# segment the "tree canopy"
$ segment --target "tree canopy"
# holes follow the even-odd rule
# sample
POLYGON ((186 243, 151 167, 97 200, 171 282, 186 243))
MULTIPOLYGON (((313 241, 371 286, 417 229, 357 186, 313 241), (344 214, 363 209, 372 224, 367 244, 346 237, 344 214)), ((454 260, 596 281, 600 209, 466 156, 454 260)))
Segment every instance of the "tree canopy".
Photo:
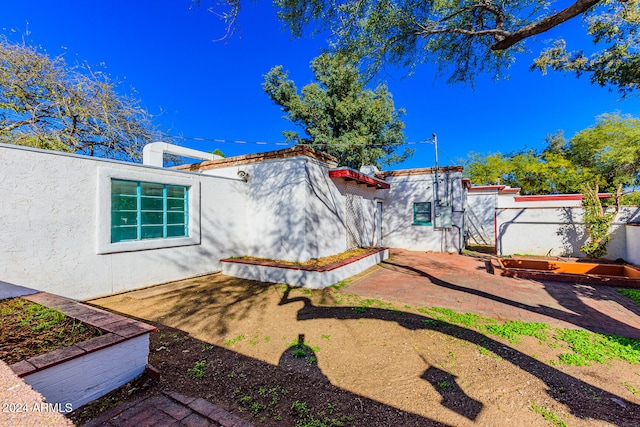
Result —
POLYGON ((304 129, 306 135, 302 136, 297 131, 287 131, 282 133, 288 141, 306 145, 335 156, 340 165, 358 169, 364 165, 374 165, 379 167, 403 161, 413 153, 406 148, 401 154, 396 151, 405 143, 404 123, 400 120, 405 111, 395 109, 392 97, 385 85, 379 85, 373 90, 365 88, 363 80, 356 67, 346 57, 323 54, 312 61, 311 66, 316 82, 304 86, 299 94, 295 84, 281 66, 274 67, 265 75, 264 90, 275 103, 280 105, 289 120, 304 129))
POLYGON ((465 163, 465 172, 474 184, 502 184, 521 188, 524 194, 566 193, 581 193, 585 184, 596 185, 602 190, 609 192, 619 192, 622 188, 640 185, 640 119, 616 113, 599 115, 595 124, 577 133, 567 141, 561 131, 547 138, 546 147, 540 151, 528 149, 506 154, 496 153, 484 156, 477 153, 470 153, 465 163))
MULTIPOLYGON (((496 77, 502 76, 519 54, 528 51, 527 41, 572 20, 581 19, 594 46, 569 47, 565 39, 559 38, 542 51, 532 66, 545 72, 549 69, 573 72, 579 76, 585 74, 595 83, 619 90, 624 95, 638 89, 640 82, 640 19, 639 0, 576 0, 568 6, 562 0, 441 0, 433 1, 411 0, 274 0, 280 18, 296 37, 308 30, 328 31, 332 48, 357 56, 372 71, 376 71, 388 63, 410 68, 425 62, 434 63, 450 82, 472 82, 477 73, 488 73, 496 77)), ((219 14, 228 21, 227 33, 231 32, 242 0, 226 0, 224 13, 219 14)))
POLYGON ((95 71, 86 66, 69 67, 61 57, 52 58, 27 45, 12 43, 0 37, 0 142, 123 160, 137 160, 141 155, 143 145, 159 137, 151 125, 149 114, 140 107, 136 99, 118 94, 116 84, 104 73, 95 71))

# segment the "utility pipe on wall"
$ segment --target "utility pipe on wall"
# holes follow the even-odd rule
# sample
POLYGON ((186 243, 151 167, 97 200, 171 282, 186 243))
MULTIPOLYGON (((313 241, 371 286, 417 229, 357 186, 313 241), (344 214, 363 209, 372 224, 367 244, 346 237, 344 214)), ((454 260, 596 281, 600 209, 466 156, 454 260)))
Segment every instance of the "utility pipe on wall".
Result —
POLYGON ((204 160, 209 160, 222 159, 223 157, 218 155, 171 144, 160 141, 151 143, 145 145, 143 149, 143 164, 146 165, 159 167, 163 167, 163 158, 165 153, 186 157, 204 160))

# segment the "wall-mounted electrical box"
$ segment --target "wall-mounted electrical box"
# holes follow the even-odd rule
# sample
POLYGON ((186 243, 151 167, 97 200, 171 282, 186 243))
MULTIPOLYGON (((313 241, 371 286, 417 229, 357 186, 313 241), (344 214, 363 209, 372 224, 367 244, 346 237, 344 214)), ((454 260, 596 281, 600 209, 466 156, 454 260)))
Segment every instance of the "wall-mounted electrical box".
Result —
POLYGON ((434 211, 435 216, 434 221, 434 228, 452 228, 452 206, 437 206, 436 204, 434 211))

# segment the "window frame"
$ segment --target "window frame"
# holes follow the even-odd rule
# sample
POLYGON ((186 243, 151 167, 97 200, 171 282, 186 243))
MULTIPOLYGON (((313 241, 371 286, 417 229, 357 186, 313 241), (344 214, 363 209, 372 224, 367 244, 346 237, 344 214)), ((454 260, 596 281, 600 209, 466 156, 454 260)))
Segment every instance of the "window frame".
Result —
POLYGON ((103 254, 147 250, 201 244, 200 219, 200 183, 198 179, 185 176, 180 173, 169 174, 161 171, 155 172, 150 171, 116 170, 99 168, 98 175, 97 242, 97 254, 103 254), (112 242, 112 180, 131 181, 141 183, 160 184, 164 185, 186 187, 187 195, 187 236, 182 237, 168 237, 112 242))
POLYGON ((111 178, 111 195, 112 199, 111 214, 111 243, 142 240, 182 238, 189 237, 188 222, 188 203, 189 187, 163 183, 127 180, 111 178), (135 203, 135 207, 121 204, 119 208, 114 208, 114 200, 118 200, 126 205, 135 203), (114 216, 124 219, 123 223, 114 224, 114 216), (119 186, 123 191, 114 190, 114 184, 120 184, 119 186), (131 238, 126 238, 124 234, 136 234, 131 238), (172 209, 172 205, 177 205, 179 210, 172 209), (178 189, 179 196, 174 195, 175 189, 178 189), (125 191, 128 187, 135 191, 125 191), (117 234, 119 239, 113 240, 117 234), (128 220, 132 220, 130 225, 128 220))
POLYGON ((433 225, 433 211, 431 202, 413 202, 413 220, 412 225, 423 226, 429 226, 433 225), (418 206, 428 206, 428 210, 429 210, 428 214, 429 218, 428 220, 421 219, 417 219, 417 215, 425 215, 425 212, 418 212, 418 206))

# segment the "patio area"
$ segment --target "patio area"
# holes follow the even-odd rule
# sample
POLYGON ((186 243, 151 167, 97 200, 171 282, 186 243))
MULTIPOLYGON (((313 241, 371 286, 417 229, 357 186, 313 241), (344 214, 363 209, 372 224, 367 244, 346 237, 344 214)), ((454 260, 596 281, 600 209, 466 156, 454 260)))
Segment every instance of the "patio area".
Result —
POLYGON ((617 292, 615 287, 508 278, 488 273, 486 263, 491 261, 489 257, 473 257, 442 253, 428 253, 397 250, 392 251, 391 258, 366 274, 356 277, 345 290, 367 297, 401 302, 418 306, 433 306, 450 308, 459 312, 469 312, 501 320, 519 320, 525 322, 543 322, 555 327, 566 328, 580 328, 594 332, 621 335, 632 338, 640 339, 640 307, 617 292))

